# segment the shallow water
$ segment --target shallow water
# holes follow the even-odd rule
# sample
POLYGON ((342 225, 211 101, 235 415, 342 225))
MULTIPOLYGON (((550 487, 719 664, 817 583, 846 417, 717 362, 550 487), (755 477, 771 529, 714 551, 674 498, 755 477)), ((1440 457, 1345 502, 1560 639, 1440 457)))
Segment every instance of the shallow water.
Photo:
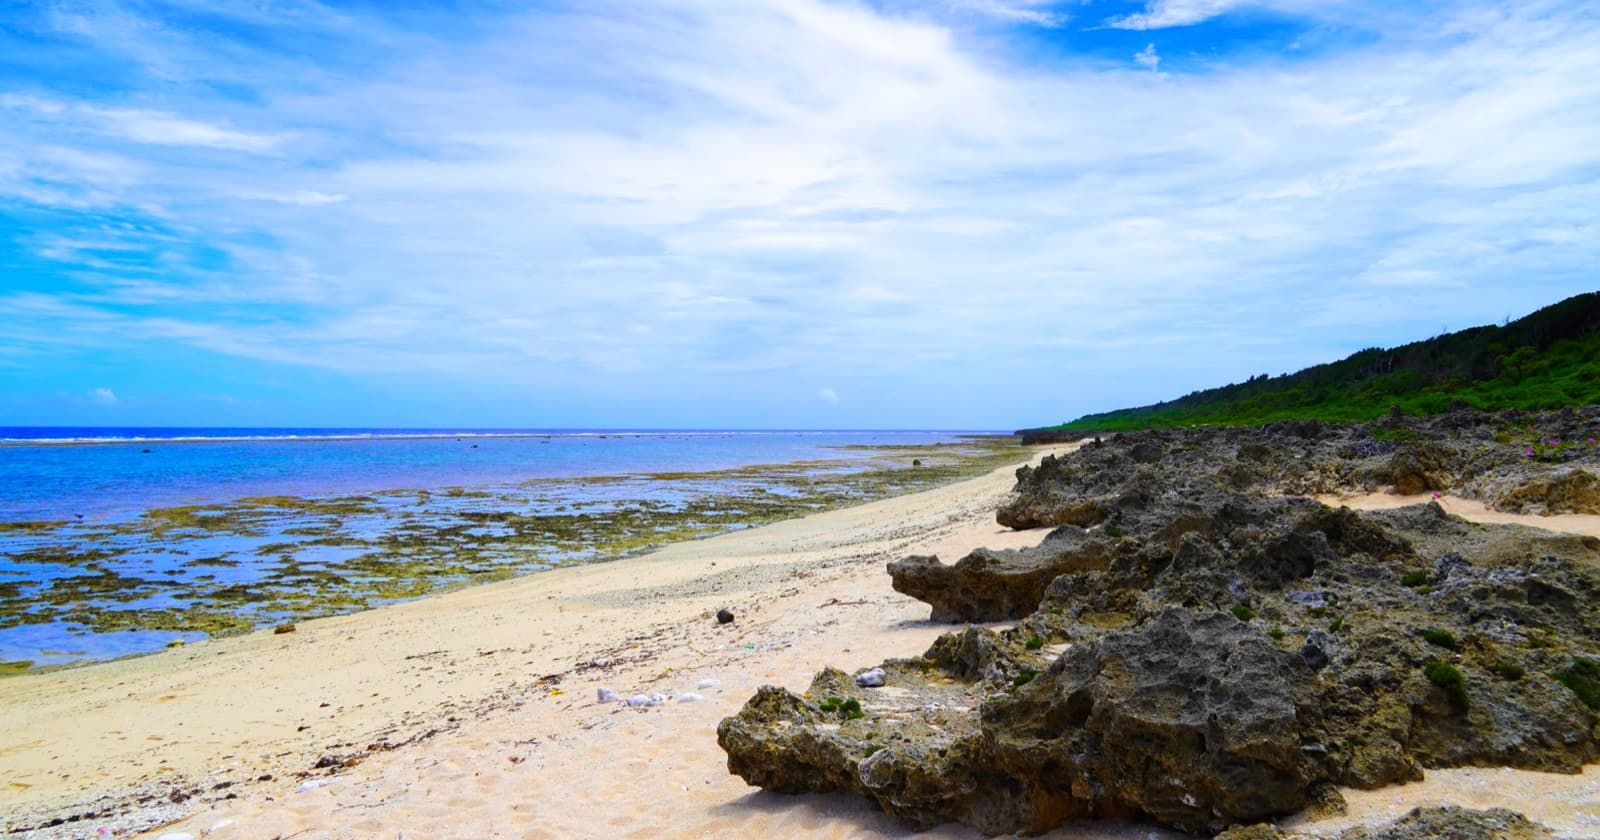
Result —
POLYGON ((700 537, 943 483, 1016 458, 1010 439, 963 437, 947 433, 743 433, 725 434, 607 433, 542 437, 441 437, 148 441, 70 445, 7 445, 0 452, 0 672, 108 658, 284 622, 351 611, 557 566, 615 558, 681 539, 700 537))

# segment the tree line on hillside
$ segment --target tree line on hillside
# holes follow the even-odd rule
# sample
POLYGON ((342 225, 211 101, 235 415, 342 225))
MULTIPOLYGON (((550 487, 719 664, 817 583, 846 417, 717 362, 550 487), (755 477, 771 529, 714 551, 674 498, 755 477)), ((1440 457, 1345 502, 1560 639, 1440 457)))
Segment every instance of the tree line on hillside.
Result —
POLYGON ((1342 360, 1275 377, 1264 375, 1147 406, 1088 415, 1052 429, 1111 431, 1164 426, 1256 424, 1291 419, 1366 421, 1397 408, 1407 414, 1429 415, 1455 409, 1503 410, 1508 409, 1546 410, 1600 402, 1600 291, 1578 295, 1502 325, 1472 328, 1389 349, 1366 348, 1342 360))

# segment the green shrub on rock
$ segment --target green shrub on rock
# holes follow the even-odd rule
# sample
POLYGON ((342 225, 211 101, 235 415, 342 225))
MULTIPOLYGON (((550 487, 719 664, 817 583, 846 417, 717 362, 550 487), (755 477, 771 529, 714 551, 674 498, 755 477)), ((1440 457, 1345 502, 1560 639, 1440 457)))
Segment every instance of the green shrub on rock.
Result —
POLYGON ((1465 676, 1459 669, 1447 663, 1436 661, 1428 664, 1424 667, 1424 674, 1431 683, 1442 689, 1456 709, 1465 710, 1469 704, 1465 688, 1465 676))
POLYGON ((1521 679, 1525 674, 1525 669, 1520 665, 1516 663, 1508 661, 1500 661, 1494 665, 1494 669, 1497 674, 1503 678, 1510 681, 1516 681, 1521 679))
POLYGON ((1450 631, 1439 628, 1428 628, 1422 631, 1423 638, 1432 645, 1452 650, 1457 649, 1457 640, 1450 631))
POLYGON ((1600 710, 1600 664, 1594 660, 1581 657, 1576 657, 1568 668, 1555 674, 1555 678, 1577 695, 1578 699, 1591 709, 1600 710))

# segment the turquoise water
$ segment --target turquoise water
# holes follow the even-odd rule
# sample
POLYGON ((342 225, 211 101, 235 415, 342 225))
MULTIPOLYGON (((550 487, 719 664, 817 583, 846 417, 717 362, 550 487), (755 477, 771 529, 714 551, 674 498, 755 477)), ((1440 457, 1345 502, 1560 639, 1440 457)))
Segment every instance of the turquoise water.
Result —
POLYGON ((995 441, 949 432, 661 432, 649 431, 0 429, 0 661, 42 666, 108 658, 277 623, 362 609, 470 583, 621 556, 669 541, 727 531, 957 477, 953 469, 996 457, 995 441))
POLYGON ((128 517, 153 507, 273 495, 320 496, 388 490, 486 486, 537 478, 566 478, 652 472, 695 472, 841 456, 838 447, 941 443, 958 439, 955 432, 472 430, 288 429, 89 429, 0 427, 0 522, 128 517))

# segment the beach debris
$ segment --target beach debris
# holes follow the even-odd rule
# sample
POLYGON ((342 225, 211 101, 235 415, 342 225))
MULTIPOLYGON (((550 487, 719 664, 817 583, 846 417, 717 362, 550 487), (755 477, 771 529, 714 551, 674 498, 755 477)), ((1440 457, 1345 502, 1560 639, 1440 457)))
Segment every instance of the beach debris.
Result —
POLYGON ((602 703, 612 703, 620 701, 622 698, 610 688, 606 687, 599 687, 597 690, 597 702, 602 703))
POLYGON ((195 840, 194 835, 186 832, 170 832, 156 836, 156 840, 195 840))
POLYGON ((677 697, 677 702, 682 703, 689 703, 698 702, 704 699, 702 695, 690 692, 686 692, 677 697))
POLYGON ((875 667, 855 675, 856 684, 862 687, 882 687, 885 683, 885 672, 883 668, 879 667, 875 667))
POLYGON ((337 777, 311 780, 304 782, 297 787, 296 793, 304 793, 333 784, 338 781, 337 777))
POLYGON ((274 635, 281 635, 296 632, 296 626, 292 623, 287 623, 276 626, 274 629, 274 635))
POLYGON ((716 618, 719 624, 724 624, 733 623, 735 616, 730 610, 724 608, 718 610, 716 614, 716 618))
POLYGON ((638 694, 628 697, 626 701, 628 706, 637 708, 654 707, 665 705, 669 699, 667 695, 658 693, 653 695, 638 694))
POLYGON ((696 687, 702 690, 714 687, 720 685, 720 680, 716 678, 706 678, 699 681, 696 687))
POLYGON ((224 818, 214 823, 203 833, 207 835, 213 834, 225 828, 234 824, 236 820, 224 818))

